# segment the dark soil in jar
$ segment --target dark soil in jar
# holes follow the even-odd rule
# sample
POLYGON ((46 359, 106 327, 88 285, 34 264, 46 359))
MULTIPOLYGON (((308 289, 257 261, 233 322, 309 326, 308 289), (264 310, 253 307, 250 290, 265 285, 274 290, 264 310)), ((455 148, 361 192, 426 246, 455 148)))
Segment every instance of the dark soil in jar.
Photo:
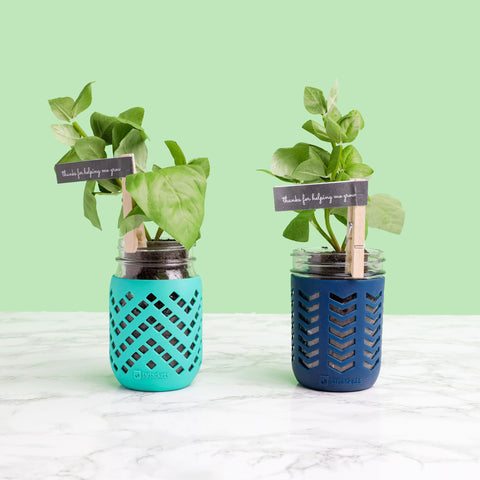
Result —
MULTIPOLYGON (((306 273, 308 273, 315 276, 329 278, 351 278, 351 275, 346 273, 345 269, 346 255, 347 254, 333 251, 331 252, 322 252, 310 254, 309 259, 309 265, 306 273)), ((365 250, 365 262, 368 262, 368 252, 365 250)), ((368 271, 368 264, 364 268, 365 275, 368 271)))
POLYGON ((124 278, 132 279, 155 280, 181 279, 190 277, 188 265, 189 265, 188 252, 180 243, 174 240, 158 240, 156 241, 147 241, 147 248, 140 248, 134 253, 129 253, 125 252, 122 260, 124 273, 124 278))

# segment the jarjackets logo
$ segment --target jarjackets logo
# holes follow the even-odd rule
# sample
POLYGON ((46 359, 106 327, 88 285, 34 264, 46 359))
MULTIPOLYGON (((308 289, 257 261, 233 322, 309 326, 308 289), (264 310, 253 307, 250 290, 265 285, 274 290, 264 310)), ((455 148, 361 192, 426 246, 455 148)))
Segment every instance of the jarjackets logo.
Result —
POLYGON ((330 384, 334 385, 351 384, 360 384, 361 382, 361 378, 357 377, 349 377, 345 378, 331 378, 330 380, 330 384))
POLYGON ((138 380, 143 379, 167 379, 168 377, 168 373, 164 372, 144 372, 140 371, 136 370, 138 371, 134 371, 134 379, 138 380))

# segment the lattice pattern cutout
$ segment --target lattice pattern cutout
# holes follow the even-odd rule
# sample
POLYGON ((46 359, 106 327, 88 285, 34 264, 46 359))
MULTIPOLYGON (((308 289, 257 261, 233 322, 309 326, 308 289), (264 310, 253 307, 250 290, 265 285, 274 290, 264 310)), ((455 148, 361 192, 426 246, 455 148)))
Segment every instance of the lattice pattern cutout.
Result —
POLYGON ((142 369, 147 368, 154 373, 157 369, 164 371, 167 364, 170 370, 180 376, 186 369, 190 373, 200 360, 202 351, 201 313, 202 301, 199 291, 195 290, 193 296, 187 300, 174 290, 167 297, 160 299, 156 297, 154 293, 150 293, 143 298, 136 298, 130 290, 119 298, 114 298, 114 292, 110 291, 110 359, 113 369, 120 374, 120 370, 126 374, 131 369, 136 367, 142 369))

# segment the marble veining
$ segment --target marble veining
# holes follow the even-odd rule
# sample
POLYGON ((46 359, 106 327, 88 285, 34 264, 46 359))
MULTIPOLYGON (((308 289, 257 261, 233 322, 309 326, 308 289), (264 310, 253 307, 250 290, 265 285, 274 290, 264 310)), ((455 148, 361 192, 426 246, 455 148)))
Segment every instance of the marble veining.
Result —
POLYGON ((385 316, 384 325, 382 368, 378 382, 372 389, 353 393, 326 393, 305 389, 297 384, 290 369, 290 320, 288 315, 229 314, 204 315, 204 359, 199 375, 190 387, 176 392, 154 393, 130 391, 120 386, 111 372, 108 360, 108 321, 106 313, 0 313, 0 480, 41 479, 179 479, 347 479, 446 478, 460 475, 465 479, 480 477, 480 316, 385 316))

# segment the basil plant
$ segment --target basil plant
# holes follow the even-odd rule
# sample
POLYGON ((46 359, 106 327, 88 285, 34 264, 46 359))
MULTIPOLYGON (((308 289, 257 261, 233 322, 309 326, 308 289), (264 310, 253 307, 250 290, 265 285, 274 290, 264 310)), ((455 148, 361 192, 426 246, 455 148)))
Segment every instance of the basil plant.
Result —
MULTIPOLYGON (((336 82, 326 99, 321 89, 307 86, 304 91, 304 106, 309 113, 320 116, 321 123, 310 119, 301 127, 322 142, 321 146, 310 143, 298 143, 292 147, 275 150, 271 163, 270 170, 259 170, 271 175, 284 182, 299 184, 344 181, 356 178, 370 178, 374 170, 363 162, 361 155, 352 143, 364 126, 364 121, 359 111, 353 110, 343 116, 337 106, 338 86, 336 82)), ((346 238, 340 243, 335 236, 331 222, 332 217, 343 224, 347 225, 347 207, 342 208, 323 209, 324 227, 320 225, 314 210, 299 211, 283 231, 283 236, 294 241, 308 242, 310 226, 314 227, 337 252, 345 252, 346 238)), ((366 211, 367 226, 382 229, 399 235, 403 227, 405 213, 399 201, 387 194, 378 194, 369 196, 366 211)))
MULTIPOLYGON (((144 109, 140 107, 131 108, 115 116, 110 116, 95 112, 90 115, 91 136, 76 121, 77 116, 92 104, 92 81, 82 89, 76 100, 70 97, 60 97, 49 100, 50 107, 55 116, 64 123, 52 125, 52 130, 56 139, 71 148, 57 163, 75 162, 119 156, 134 153, 137 173, 128 176, 126 180, 126 188, 133 198, 134 206, 131 212, 124 218, 121 210, 118 225, 121 236, 148 221, 154 222, 158 228, 153 238, 145 228, 147 240, 160 239, 161 235, 165 232, 189 249, 200 236, 200 229, 204 215, 206 184, 210 169, 208 158, 196 158, 188 161, 177 143, 171 140, 165 142, 173 158, 174 165, 162 168, 154 163, 151 171, 147 171, 147 150, 146 141, 148 137, 142 126, 144 109), (106 154, 111 147, 111 155, 106 154)), ((89 181, 85 183, 83 202, 84 214, 94 227, 101 229, 101 225, 97 210, 97 196, 121 194, 121 179, 110 179, 109 180, 89 181)))

